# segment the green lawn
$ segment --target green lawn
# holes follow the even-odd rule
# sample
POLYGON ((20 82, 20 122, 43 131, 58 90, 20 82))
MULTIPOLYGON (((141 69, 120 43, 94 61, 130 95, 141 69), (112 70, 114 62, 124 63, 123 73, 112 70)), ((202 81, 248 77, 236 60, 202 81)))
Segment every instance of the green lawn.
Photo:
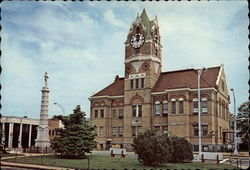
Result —
MULTIPOLYGON (((144 167, 141 163, 140 164, 136 158, 120 158, 116 157, 116 158, 104 156, 89 156, 90 160, 90 169, 105 169, 103 168, 110 169, 151 169, 155 167, 145 166, 144 167)), ((46 155, 48 156, 25 157, 14 159, 3 160, 6 161, 24 163, 37 164, 41 164, 51 166, 53 166, 71 168, 78 168, 87 169, 88 167, 88 160, 86 159, 60 159, 56 157, 53 155, 46 155)), ((236 167, 226 165, 219 164, 217 168, 217 164, 209 163, 175 163, 177 164, 171 163, 166 163, 156 168, 159 169, 208 169, 206 170, 213 169, 232 169, 236 167)))

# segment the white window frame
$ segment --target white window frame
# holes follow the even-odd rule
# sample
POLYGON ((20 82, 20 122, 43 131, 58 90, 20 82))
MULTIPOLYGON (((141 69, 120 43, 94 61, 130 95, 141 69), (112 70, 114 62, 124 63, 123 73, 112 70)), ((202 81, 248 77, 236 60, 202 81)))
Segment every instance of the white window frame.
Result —
POLYGON ((160 116, 161 112, 161 106, 159 101, 156 101, 155 104, 155 114, 156 116, 160 116))
POLYGON ((207 112, 208 114, 208 99, 205 97, 203 97, 202 100, 202 113, 206 114, 207 112), (206 107, 203 107, 203 102, 206 102, 206 107))
POLYGON ((192 102, 193 106, 193 113, 198 113, 199 111, 198 107, 199 101, 198 103, 198 98, 193 98, 192 102), (195 107, 194 106, 194 102, 197 102, 197 108, 195 107))
POLYGON ((168 102, 169 101, 165 100, 163 102, 163 114, 168 114, 168 102), (164 109, 164 104, 166 107, 166 109, 164 109))

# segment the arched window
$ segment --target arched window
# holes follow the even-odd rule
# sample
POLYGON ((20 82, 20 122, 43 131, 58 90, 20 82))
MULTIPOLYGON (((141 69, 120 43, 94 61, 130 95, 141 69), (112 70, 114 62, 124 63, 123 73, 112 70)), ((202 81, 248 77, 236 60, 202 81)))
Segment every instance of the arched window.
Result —
POLYGON ((166 116, 168 113, 168 104, 167 100, 164 100, 163 103, 163 116, 166 116))
POLYGON ((207 114, 208 112, 208 99, 205 97, 203 97, 202 100, 202 112, 203 114, 207 114))
POLYGON ((160 103, 161 102, 157 101, 155 103, 155 114, 156 116, 160 116, 161 111, 160 110, 160 103))
POLYGON ((179 113, 182 114, 184 113, 184 99, 183 98, 179 98, 179 113))
POLYGON ((176 114, 176 99, 172 98, 174 99, 171 99, 172 106, 171 110, 172 108, 171 112, 172 114, 176 114))
POLYGON ((197 114, 198 112, 198 100, 199 99, 195 98, 193 100, 193 114, 197 114))

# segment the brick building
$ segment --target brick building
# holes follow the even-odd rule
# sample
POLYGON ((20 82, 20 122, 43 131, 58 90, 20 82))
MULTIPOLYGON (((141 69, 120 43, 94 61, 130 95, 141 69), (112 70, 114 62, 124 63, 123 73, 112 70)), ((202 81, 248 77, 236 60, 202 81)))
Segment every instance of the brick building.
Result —
MULTIPOLYGON (((198 85, 197 81, 198 70, 190 69, 162 72, 162 47, 160 39, 161 38, 157 18, 150 21, 144 8, 141 15, 137 17, 130 27, 125 46, 125 77, 116 76, 114 82, 97 93, 90 97, 91 107, 91 123, 97 126, 97 149, 107 149, 114 144, 119 144, 128 149, 135 136, 146 129, 156 129, 160 134, 168 133, 187 138, 193 145, 196 150, 198 146, 198 104, 197 89, 198 85)), ((201 99, 202 145, 204 150, 218 150, 227 144, 229 136, 225 132, 229 130, 229 117, 228 111, 229 97, 223 65, 209 68, 201 73, 201 99)))

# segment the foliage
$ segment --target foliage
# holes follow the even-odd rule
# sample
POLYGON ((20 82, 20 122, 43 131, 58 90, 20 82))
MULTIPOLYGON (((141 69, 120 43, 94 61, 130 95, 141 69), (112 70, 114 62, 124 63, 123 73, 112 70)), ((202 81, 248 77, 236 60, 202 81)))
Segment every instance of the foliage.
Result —
POLYGON ((189 162, 193 160, 193 157, 192 146, 190 142, 188 142, 188 140, 182 137, 172 136, 171 139, 173 147, 173 153, 172 155, 171 162, 189 162))
POLYGON ((250 102, 246 102, 244 103, 238 108, 238 112, 239 112, 237 116, 237 119, 239 119, 237 122, 237 126, 240 130, 241 131, 237 134, 243 138, 241 138, 243 142, 243 144, 249 145, 249 117, 250 111, 249 106, 250 102))
POLYGON ((64 128, 61 128, 57 129, 58 137, 55 137, 52 141, 52 147, 55 151, 58 156, 65 158, 85 158, 85 152, 90 153, 93 147, 95 147, 96 143, 94 140, 96 135, 95 132, 95 127, 90 125, 86 120, 86 115, 83 111, 82 113, 80 106, 79 105, 74 109, 73 113, 68 116, 63 116, 62 121, 64 125, 64 128))
POLYGON ((132 145, 133 149, 138 156, 138 160, 144 164, 145 165, 156 166, 159 164, 169 161, 171 158, 173 149, 172 148, 172 144, 170 138, 166 135, 160 135, 154 130, 148 130, 143 133, 139 134, 137 138, 134 138, 134 140, 132 145))
POLYGON ((54 119, 63 120, 65 116, 61 115, 55 115, 51 118, 54 119))

